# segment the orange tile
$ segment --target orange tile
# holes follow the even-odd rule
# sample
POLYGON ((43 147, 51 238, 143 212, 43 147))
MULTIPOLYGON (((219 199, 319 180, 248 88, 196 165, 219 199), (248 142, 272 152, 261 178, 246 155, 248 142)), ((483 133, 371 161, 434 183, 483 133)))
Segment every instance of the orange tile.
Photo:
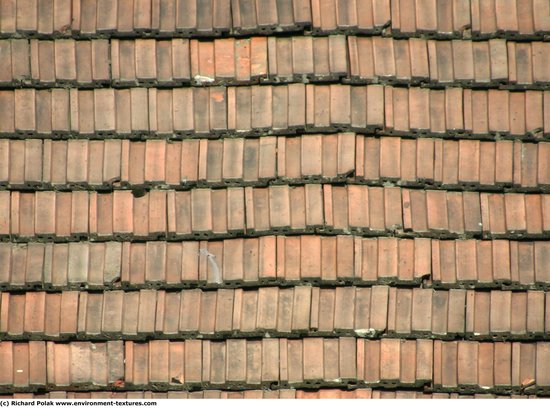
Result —
POLYGON ((368 190, 369 196, 368 200, 369 206, 369 223, 368 227, 372 230, 385 230, 385 220, 384 215, 385 211, 384 200, 384 189, 377 187, 369 187, 368 190))
POLYGON ((11 159, 9 162, 9 183, 15 185, 23 185, 25 181, 25 141, 11 141, 9 148, 9 155, 11 159))
POLYGON ((428 228, 428 221, 427 214, 426 197, 424 192, 415 190, 410 190, 409 192, 411 201, 412 223, 412 229, 415 231, 426 231, 428 228))
POLYGON ((323 359, 324 355, 323 350, 323 339, 307 338, 303 340, 304 378, 306 382, 314 383, 324 378, 323 369, 323 359))
POLYGON ((448 217, 447 200, 446 193, 442 191, 428 190, 426 193, 426 200, 428 220, 428 228, 438 230, 449 230, 448 221, 448 217))
POLYGON ((354 321, 355 289, 350 287, 351 288, 336 288, 335 293, 334 329, 341 331, 348 331, 354 329, 354 321))
POLYGON ((382 178, 399 179, 401 175, 400 170, 401 165, 400 160, 401 143, 399 138, 391 137, 384 137, 380 139, 380 175, 382 178))

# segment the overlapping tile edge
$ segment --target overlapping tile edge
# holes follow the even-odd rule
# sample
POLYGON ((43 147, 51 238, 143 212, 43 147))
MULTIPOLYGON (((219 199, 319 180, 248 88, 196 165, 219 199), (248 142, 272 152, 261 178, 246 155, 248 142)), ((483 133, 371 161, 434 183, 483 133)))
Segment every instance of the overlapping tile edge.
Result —
POLYGON ((59 0, 51 9, 34 0, 20 0, 0 8, 1 91, 0 134, 0 233, 0 325, 0 396, 194 398, 378 398, 533 397, 550 395, 550 301, 548 297, 550 250, 550 148, 550 97, 547 72, 550 6, 541 1, 480 4, 481 0, 415 3, 384 0, 327 1, 301 0, 244 3, 238 0, 136 1, 131 13, 118 2, 59 0), (189 301, 199 305, 195 313, 188 313, 189 301))
POLYGON ((275 35, 279 33, 311 31, 315 34, 325 34, 341 32, 408 37, 426 36, 445 39, 462 38, 492 38, 505 36, 521 39, 546 39, 550 30, 550 6, 544 1, 532 0, 519 4, 515 1, 508 3, 492 2, 485 6, 482 0, 453 1, 440 4, 436 2, 419 3, 413 2, 402 3, 397 0, 358 0, 346 3, 332 0, 323 3, 319 0, 297 0, 281 5, 275 1, 242 3, 238 0, 215 0, 204 2, 194 0, 178 2, 163 0, 132 4, 131 10, 125 9, 126 4, 121 1, 85 3, 80 0, 61 0, 55 7, 43 6, 34 1, 19 1, 3 8, 0 35, 7 37, 15 34, 32 37, 139 37, 155 36, 164 37, 182 36, 207 37, 226 35, 275 35))
POLYGON ((416 39, 400 40, 390 38, 335 35, 326 37, 299 36, 289 37, 256 37, 240 39, 228 38, 204 41, 182 39, 162 40, 147 39, 127 40, 21 40, 0 40, 0 53, 4 56, 0 65, 0 84, 4 87, 22 87, 45 88, 75 85, 84 88, 102 87, 108 85, 120 88, 140 86, 149 87, 171 87, 191 84, 205 86, 291 83, 295 82, 368 84, 373 83, 411 85, 439 88, 455 84, 468 88, 543 89, 550 81, 550 77, 545 70, 550 44, 543 42, 528 43, 503 40, 478 41, 458 40, 453 41, 416 39))

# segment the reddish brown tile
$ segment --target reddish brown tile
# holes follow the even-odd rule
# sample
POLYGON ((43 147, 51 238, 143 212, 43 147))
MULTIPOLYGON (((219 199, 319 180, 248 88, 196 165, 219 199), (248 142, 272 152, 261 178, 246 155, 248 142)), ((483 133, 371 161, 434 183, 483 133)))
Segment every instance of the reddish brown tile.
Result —
POLYGON ((425 192, 417 190, 409 190, 411 211, 412 225, 412 229, 415 231, 427 231, 428 227, 427 213, 426 198, 425 192))
POLYGON ((434 230, 442 230, 444 231, 449 229, 448 222, 448 213, 446 192, 431 190, 426 191, 426 200, 428 220, 428 228, 434 230))

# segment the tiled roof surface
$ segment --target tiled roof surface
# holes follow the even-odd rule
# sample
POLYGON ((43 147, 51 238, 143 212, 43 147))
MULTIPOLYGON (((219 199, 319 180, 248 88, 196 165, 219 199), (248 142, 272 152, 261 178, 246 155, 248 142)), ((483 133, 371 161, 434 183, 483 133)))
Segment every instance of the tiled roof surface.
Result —
POLYGON ((0 398, 536 398, 550 395, 550 5, 546 0, 205 0, 0 0, 0 398))
POLYGON ((549 62, 550 44, 538 41, 528 43, 495 39, 486 41, 405 39, 398 40, 387 37, 365 37, 334 35, 326 37, 297 36, 285 37, 228 38, 205 41, 182 39, 163 40, 147 39, 124 40, 114 39, 77 40, 71 39, 47 40, 0 40, 0 52, 3 57, 0 67, 0 85, 7 86, 44 87, 74 84, 83 87, 113 85, 117 87, 134 86, 173 86, 192 83, 203 85, 296 82, 306 79, 311 82, 388 83, 441 86, 456 84, 466 87, 511 87, 515 89, 544 88, 550 81, 550 76, 546 68, 549 62))
POLYGON ((172 339, 201 337, 215 339, 221 336, 232 338, 251 337, 268 333, 270 337, 327 337, 342 336, 376 338, 380 336, 408 338, 461 339, 507 339, 522 340, 545 339, 550 337, 550 298, 547 292, 540 290, 517 292, 499 290, 481 291, 460 289, 438 290, 419 288, 398 288, 379 285, 370 287, 350 287, 322 288, 306 286, 282 287, 264 287, 257 289, 221 289, 214 291, 191 289, 180 291, 153 290, 129 291, 116 290, 99 293, 68 291, 61 293, 30 292, 24 293, 1 293, 0 338, 12 340, 44 338, 55 340, 70 340, 83 339, 106 340, 114 338, 143 339, 155 337, 172 339))
POLYGON ((106 88, 87 90, 57 88, 53 90, 20 89, 0 91, 0 101, 3 107, 0 117, 0 133, 1 137, 78 138, 139 138, 164 137, 168 138, 252 136, 256 137, 268 134, 280 135, 323 132, 330 133, 346 130, 368 133, 424 137, 458 138, 469 136, 478 139, 493 139, 498 138, 538 140, 550 138, 550 91, 536 91, 514 92, 499 89, 475 90, 451 87, 445 89, 409 88, 374 85, 363 86, 334 84, 324 85, 296 83, 288 85, 261 85, 230 87, 217 86, 209 87, 146 88, 136 87, 125 89, 106 88))
POLYGON ((39 341, 25 343, 1 342, 0 354, 3 369, 0 380, 6 389, 38 389, 47 385, 55 388, 85 386, 91 390, 104 390, 109 387, 122 387, 130 389, 181 389, 183 385, 187 387, 226 388, 232 389, 257 388, 270 384, 276 388, 287 386, 314 388, 323 385, 345 385, 349 382, 360 385, 375 385, 384 387, 429 385, 433 390, 470 392, 487 390, 508 391, 524 386, 523 377, 528 375, 533 383, 528 386, 544 390, 550 383, 548 364, 550 357, 550 348, 546 342, 525 343, 507 342, 444 341, 427 339, 408 340, 398 339, 365 340, 342 337, 334 339, 317 337, 300 339, 277 339, 269 338, 260 340, 230 339, 221 341, 199 340, 172 341, 166 340, 154 340, 146 342, 114 341, 99 343, 84 342, 58 343, 39 341))

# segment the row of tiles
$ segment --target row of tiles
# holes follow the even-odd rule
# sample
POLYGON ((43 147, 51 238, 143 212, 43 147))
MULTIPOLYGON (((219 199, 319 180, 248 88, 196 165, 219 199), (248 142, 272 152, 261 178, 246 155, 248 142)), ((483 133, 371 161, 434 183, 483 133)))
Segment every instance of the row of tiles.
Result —
POLYGON ((342 335, 376 338, 384 336, 406 338, 464 338, 480 340, 495 339, 521 339, 548 338, 550 333, 550 293, 541 291, 514 292, 510 291, 479 291, 456 289, 436 291, 432 289, 397 289, 389 286, 323 288, 299 286, 288 288, 269 287, 256 290, 226 289, 207 291, 196 289, 173 292, 146 290, 129 292, 117 291, 94 293, 71 291, 59 293, 29 292, 22 294, 2 293, 0 309, 0 337, 4 340, 39 339, 68 340, 83 339, 106 340, 116 338, 132 339, 159 338, 219 338, 251 336, 283 337, 303 335, 316 337, 342 335))
POLYGON ((179 141, 149 140, 142 142, 123 140, 60 140, 56 141, 37 139, 16 140, 0 139, 0 184, 13 189, 46 188, 64 189, 77 186, 100 190, 115 188, 132 188, 148 186, 168 186, 179 189, 187 189, 197 186, 259 185, 285 183, 322 182, 346 182, 378 184, 391 180, 403 186, 420 186, 426 183, 434 187, 499 189, 505 187, 529 191, 546 190, 550 185, 550 142, 526 143, 504 140, 494 141, 434 139, 430 138, 408 139, 395 136, 378 138, 348 133, 325 135, 307 135, 295 137, 269 136, 258 138, 195 139, 179 141))
POLYGON ((139 399, 276 399, 445 399, 472 398, 479 399, 484 398, 515 399, 538 398, 530 389, 513 393, 499 395, 486 393, 466 394, 436 392, 432 393, 428 392, 404 390, 394 391, 366 388, 359 388, 352 390, 333 388, 326 388, 315 390, 294 389, 290 388, 277 390, 255 390, 233 391, 210 390, 198 391, 170 391, 164 392, 142 391, 129 391, 125 392, 105 391, 78 392, 54 391, 42 394, 24 393, 19 393, 0 395, 0 399, 139 399))
POLYGON ((340 186, 308 184, 295 187, 284 185, 263 188, 244 187, 232 187, 224 189, 194 189, 190 191, 154 190, 140 195, 128 190, 116 190, 111 193, 101 194, 86 191, 60 192, 49 191, 25 192, 0 191, 0 237, 26 241, 32 237, 48 238, 60 241, 78 238, 109 239, 151 239, 168 237, 172 239, 234 236, 242 234, 266 235, 272 233, 295 233, 308 232, 377 235, 393 232, 397 234, 442 237, 475 236, 494 237, 544 237, 550 230, 550 195, 546 194, 455 192, 355 185, 340 186))
POLYGON ((550 92, 533 91, 515 92, 504 90, 475 90, 456 88, 433 90, 422 88, 397 88, 378 85, 359 86, 290 84, 277 86, 203 87, 191 87, 168 89, 147 88, 82 90, 72 89, 39 90, 21 89, 0 91, 0 102, 3 108, 0 114, 0 134, 10 136, 66 137, 70 135, 87 137, 166 135, 174 137, 229 134, 256 135, 264 133, 286 134, 300 132, 323 132, 347 129, 394 134, 415 135, 433 134, 448 137, 462 137, 472 134, 481 138, 497 134, 503 137, 547 137, 550 133, 550 92))
POLYGON ((550 241, 515 241, 439 240, 424 238, 407 239, 389 238, 363 238, 346 235, 328 236, 303 235, 299 236, 264 236, 257 238, 175 242, 151 241, 147 243, 113 242, 75 242, 66 244, 38 243, 20 244, 0 243, 0 287, 4 290, 20 291, 25 289, 54 290, 88 288, 93 290, 108 289, 170 288, 236 286, 292 285, 302 283, 330 285, 388 283, 407 286, 422 284, 439 288, 455 288, 459 287, 531 289, 545 287, 550 284, 550 273, 547 267, 550 261, 550 241))
POLYGON ((491 0, 414 1, 384 0, 355 0, 351 1, 327 0, 256 1, 251 0, 134 0, 129 2, 101 0, 86 1, 80 0, 56 0, 55 5, 47 7, 36 0, 17 0, 2 7, 0 31, 3 35, 24 34, 46 36, 55 35, 62 36, 77 35, 82 36, 109 35, 125 36, 158 35, 162 36, 181 35, 209 36, 227 33, 238 34, 258 33, 262 34, 311 29, 317 33, 344 31, 368 33, 377 32, 388 26, 394 35, 410 36, 433 35, 444 38, 465 36, 488 37, 507 35, 528 38, 541 37, 550 31, 550 5, 544 0, 514 0, 503 2, 491 0))
POLYGON ((26 343, 13 343, 8 341, 0 343, 0 364, 5 369, 0 372, 0 383, 5 391, 12 389, 46 388, 85 386, 88 390, 116 386, 132 389, 185 389, 195 386, 206 388, 243 389, 257 388, 267 384, 275 388, 291 385, 317 388, 321 386, 351 383, 378 387, 415 386, 426 385, 427 389, 453 391, 485 392, 518 389, 526 384, 538 390, 547 390, 550 385, 550 343, 541 342, 531 343, 508 342, 504 343, 482 343, 470 341, 408 340, 394 339, 368 340, 342 337, 331 339, 316 338, 294 339, 269 339, 255 340, 231 339, 224 341, 193 340, 179 341, 155 340, 145 343, 114 341, 103 343, 78 342, 60 343, 33 341, 26 343))
POLYGON ((147 85, 170 86, 193 83, 198 85, 261 82, 301 82, 305 77, 310 81, 350 81, 354 83, 370 83, 375 82, 428 84, 442 86, 454 83, 470 86, 518 86, 523 89, 543 86, 550 83, 550 74, 546 68, 549 62, 550 44, 543 42, 519 43, 503 40, 495 40, 475 42, 464 40, 442 41, 420 39, 398 40, 382 37, 361 37, 339 35, 327 37, 255 37, 244 39, 229 38, 205 41, 177 39, 157 41, 153 39, 76 41, 67 39, 51 41, 17 39, 0 41, 0 85, 15 85, 47 86, 69 84, 88 86, 111 84, 116 86, 147 85))

